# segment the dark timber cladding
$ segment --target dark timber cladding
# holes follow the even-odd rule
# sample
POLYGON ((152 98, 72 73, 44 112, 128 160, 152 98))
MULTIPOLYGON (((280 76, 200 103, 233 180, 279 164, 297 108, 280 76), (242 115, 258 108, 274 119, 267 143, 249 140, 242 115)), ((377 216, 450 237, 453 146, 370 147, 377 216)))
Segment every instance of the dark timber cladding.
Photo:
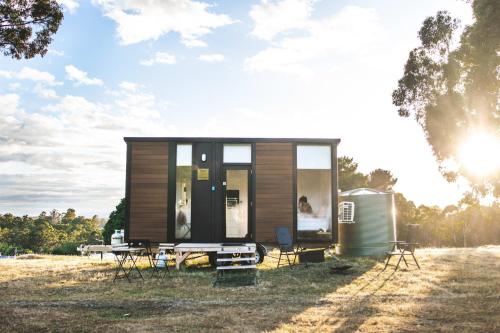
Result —
POLYGON ((128 142, 128 148, 130 157, 128 163, 130 181, 129 198, 129 208, 128 239, 147 239, 157 242, 166 241, 167 235, 167 206, 168 174, 168 142, 128 142))
POLYGON ((294 204, 293 171, 294 167, 293 158, 293 143, 276 143, 272 142, 268 143, 256 143, 255 169, 256 177, 256 238, 261 242, 275 242, 275 233, 274 228, 280 226, 286 226, 293 230, 294 212, 294 204))

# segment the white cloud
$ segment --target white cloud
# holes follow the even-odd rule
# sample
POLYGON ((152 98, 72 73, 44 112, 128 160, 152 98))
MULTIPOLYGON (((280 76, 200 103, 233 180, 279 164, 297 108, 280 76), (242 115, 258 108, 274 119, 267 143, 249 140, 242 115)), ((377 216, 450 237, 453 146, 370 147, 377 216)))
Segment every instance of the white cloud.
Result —
POLYGON ((189 47, 197 47, 207 45, 200 38, 207 34, 212 33, 214 29, 230 24, 234 22, 229 16, 222 14, 216 14, 208 10, 214 5, 198 1, 190 0, 137 0, 133 1, 117 0, 93 0, 93 3, 101 7, 105 15, 117 23, 117 32, 120 42, 126 45, 151 40, 155 40, 170 32, 176 32, 180 34, 182 43, 189 47))
POLYGON ((119 87, 123 90, 134 92, 137 90, 139 85, 138 84, 126 81, 122 81, 119 85, 119 87))
MULTIPOLYGON (((245 70, 252 72, 262 72, 266 71, 287 73, 304 77, 311 77, 315 61, 336 55, 357 57, 369 55, 372 48, 377 46, 377 42, 383 34, 377 13, 372 9, 351 6, 347 6, 335 15, 323 20, 309 20, 301 25, 306 36, 290 37, 284 37, 273 40, 270 46, 245 60, 245 70)), ((276 37, 276 29, 265 33, 263 29, 259 29, 259 34, 267 38, 276 37)), ((286 31, 282 29, 280 32, 286 31)))
POLYGON ((95 78, 90 78, 88 77, 88 73, 79 69, 72 65, 67 65, 66 67, 65 65, 65 70, 67 78, 72 81, 75 81, 77 85, 96 85, 100 86, 103 85, 103 81, 101 79, 95 78))
MULTIPOLYGON (((11 71, 0 71, 0 78, 14 79, 19 80, 25 80, 34 81, 35 83, 32 91, 42 98, 49 99, 58 98, 56 91, 53 89, 47 87, 60 85, 63 83, 56 81, 55 76, 47 72, 41 71, 28 67, 23 67, 19 72, 11 71)), ((12 91, 16 91, 23 87, 19 82, 13 82, 9 84, 9 89, 12 91)))
POLYGON ((36 84, 34 88, 34 92, 39 96, 46 99, 53 99, 58 98, 58 96, 55 90, 47 88, 42 84, 36 84))
POLYGON ((55 77, 51 74, 47 72, 41 71, 31 68, 27 67, 23 67, 21 71, 14 76, 19 79, 23 79, 35 81, 45 82, 49 84, 54 84, 55 82, 55 77))
POLYGON ((50 49, 48 50, 48 54, 49 54, 57 56, 62 56, 60 57, 64 56, 64 51, 60 51, 55 49, 50 49))
POLYGON ((165 124, 160 113, 162 107, 154 95, 146 92, 122 90, 114 99, 105 102, 90 100, 80 96, 67 95, 40 109, 29 109, 25 111, 21 108, 23 101, 18 94, 0 94, 0 175, 0 213, 13 212, 33 214, 54 208, 61 209, 73 207, 105 215, 124 194, 123 183, 126 145, 123 141, 123 136, 162 136, 173 132, 173 128, 165 124))
MULTIPOLYGON (((17 113, 20 112, 19 105, 20 96, 16 94, 11 93, 11 94, 0 95, 0 116, 5 117, 5 116, 9 116, 17 113)), ((0 138, 1 140, 2 136, 0 133, 0 138)))
POLYGON ((53 75, 48 72, 40 71, 36 69, 29 67, 23 67, 20 71, 16 72, 17 71, 8 71, 0 70, 0 78, 9 79, 22 80, 26 80, 35 82, 39 84, 49 85, 51 86, 60 85, 63 83, 56 81, 55 75, 53 75))
POLYGON ((13 79, 24 80, 28 80, 32 81, 39 82, 51 85, 57 85, 62 83, 57 82, 55 78, 50 72, 40 71, 36 69, 28 67, 23 67, 20 71, 16 72, 14 71, 10 71, 0 70, 0 78, 13 79))
POLYGON ((255 37, 266 40, 271 40, 281 33, 289 30, 306 28, 309 24, 309 18, 313 9, 313 0, 288 0, 276 1, 262 0, 260 4, 253 6, 249 14, 255 25, 251 33, 255 37))
POLYGON ((19 82, 15 82, 13 83, 9 83, 9 90, 14 91, 19 89, 20 87, 21 89, 21 84, 19 82))
POLYGON ((0 78, 4 78, 9 79, 13 77, 13 72, 2 70, 0 70, 0 78))
POLYGON ((207 62, 221 62, 225 61, 225 58, 223 54, 203 54, 198 57, 199 60, 207 62))
POLYGON ((72 14, 76 12, 76 10, 79 6, 79 4, 77 0, 56 0, 61 4, 72 14))
POLYGON ((155 64, 175 64, 176 62, 176 56, 165 52, 156 52, 154 56, 152 58, 140 61, 140 65, 147 66, 151 66, 155 64))

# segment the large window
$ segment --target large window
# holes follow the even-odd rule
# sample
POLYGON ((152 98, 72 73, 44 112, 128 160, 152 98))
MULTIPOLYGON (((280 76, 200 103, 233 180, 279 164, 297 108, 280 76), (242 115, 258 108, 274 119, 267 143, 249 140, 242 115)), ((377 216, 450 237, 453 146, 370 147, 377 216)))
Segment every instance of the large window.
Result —
POLYGON ((298 200, 297 207, 297 233, 298 239, 314 241, 323 240, 328 241, 332 239, 332 199, 331 170, 331 146, 327 145, 297 145, 297 196, 298 200))
POLYGON ((188 144, 177 145, 176 168, 176 211, 175 213, 176 217, 175 228, 176 226, 175 235, 176 239, 191 239, 191 212, 192 166, 192 145, 188 144))

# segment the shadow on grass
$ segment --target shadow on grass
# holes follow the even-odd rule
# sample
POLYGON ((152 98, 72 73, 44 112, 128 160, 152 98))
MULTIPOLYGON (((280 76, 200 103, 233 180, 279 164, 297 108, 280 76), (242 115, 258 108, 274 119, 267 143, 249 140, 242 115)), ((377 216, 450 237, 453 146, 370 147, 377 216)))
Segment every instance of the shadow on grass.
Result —
POLYGON ((409 330, 424 332, 434 332, 438 326, 442 332, 500 332, 500 272, 498 264, 500 260, 500 252, 490 255, 483 253, 478 249, 453 249, 450 253, 445 251, 438 255, 439 260, 435 260, 431 266, 426 267, 427 274, 423 273, 422 279, 428 284, 426 297, 416 298, 413 314, 408 322, 409 330))
POLYGON ((348 332, 357 331, 365 322, 369 318, 375 317, 379 315, 378 309, 372 306, 371 301, 378 291, 384 288, 384 287, 393 277, 397 272, 393 269, 382 271, 381 269, 376 275, 372 277, 358 289, 348 296, 348 298, 333 312, 331 312, 330 317, 338 321, 339 317, 344 319, 338 327, 334 327, 337 332, 348 332), (368 292, 360 296, 364 291, 368 291, 368 292))
POLYGON ((342 332, 364 331, 447 332, 498 332, 500 328, 500 298, 498 292, 500 273, 495 267, 495 258, 470 255, 454 255, 440 256, 422 265, 422 271, 413 266, 396 271, 389 269, 381 271, 369 279, 345 299, 331 301, 322 315, 322 319, 316 322, 316 326, 329 331, 342 332))

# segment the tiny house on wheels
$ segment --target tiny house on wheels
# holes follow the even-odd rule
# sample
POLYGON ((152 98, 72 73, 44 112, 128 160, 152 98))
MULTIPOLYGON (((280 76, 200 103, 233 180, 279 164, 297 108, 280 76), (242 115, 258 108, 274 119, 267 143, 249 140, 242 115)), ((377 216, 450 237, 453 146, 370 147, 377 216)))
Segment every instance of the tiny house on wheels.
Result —
POLYGON ((265 250, 262 245, 275 243, 275 227, 289 227, 295 241, 305 244, 327 244, 336 243, 338 238, 337 199, 337 147, 339 139, 200 138, 172 137, 159 138, 125 137, 127 147, 125 240, 146 239, 158 243, 250 243, 256 243, 262 261, 265 250))

